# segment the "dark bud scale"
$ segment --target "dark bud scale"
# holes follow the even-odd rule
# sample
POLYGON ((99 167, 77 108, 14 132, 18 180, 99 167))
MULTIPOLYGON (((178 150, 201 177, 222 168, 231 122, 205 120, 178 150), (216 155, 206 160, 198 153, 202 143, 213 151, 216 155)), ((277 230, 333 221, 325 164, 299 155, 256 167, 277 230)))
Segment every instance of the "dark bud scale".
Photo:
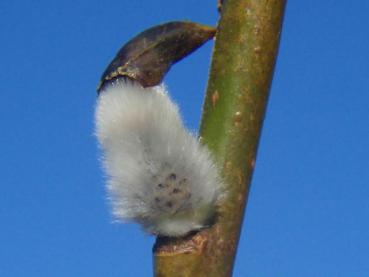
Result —
POLYGON ((124 77, 132 79, 138 82, 144 87, 148 87, 158 85, 172 65, 191 53, 215 35, 216 29, 211 27, 190 22, 170 22, 165 24, 159 25, 146 30, 135 37, 122 47, 103 74, 98 89, 99 93, 106 83, 114 81, 117 78, 124 77))

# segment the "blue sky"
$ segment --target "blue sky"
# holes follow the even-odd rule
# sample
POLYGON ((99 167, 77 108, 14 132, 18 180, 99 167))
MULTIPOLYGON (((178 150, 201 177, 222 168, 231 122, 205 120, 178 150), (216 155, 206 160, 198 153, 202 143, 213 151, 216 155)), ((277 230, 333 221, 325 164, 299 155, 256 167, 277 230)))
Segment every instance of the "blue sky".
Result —
MULTIPOLYGON (((99 165, 97 144, 93 134, 93 116, 97 85, 100 75, 121 45, 137 33, 153 25, 172 20, 185 19, 214 25, 218 19, 214 0, 160 1, 99 1, 75 0, 55 1, 5 0, 0 2, 0 79, 1 100, 0 105, 0 172, 2 177, 0 197, 0 276, 8 277, 23 276, 51 277, 62 276, 151 276, 152 269, 151 252, 154 238, 143 234, 136 225, 113 224, 107 203, 102 172, 99 165)), ((287 6, 279 55, 261 141, 235 268, 234 276, 369 276, 369 108, 369 56, 368 1, 313 1, 290 1, 287 6)), ((213 43, 208 43, 198 51, 172 68, 166 79, 173 98, 179 103, 185 122, 189 128, 197 131, 213 43)))

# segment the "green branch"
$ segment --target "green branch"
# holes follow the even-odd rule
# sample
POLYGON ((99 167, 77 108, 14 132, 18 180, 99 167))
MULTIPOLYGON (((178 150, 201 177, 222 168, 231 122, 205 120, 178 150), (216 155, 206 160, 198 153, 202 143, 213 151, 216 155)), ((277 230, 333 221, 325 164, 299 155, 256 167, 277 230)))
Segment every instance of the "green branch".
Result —
POLYGON ((285 0, 227 0, 223 6, 216 39, 200 131, 201 141, 207 145, 213 154, 220 169, 226 185, 227 193, 219 208, 219 215, 215 224, 210 228, 188 237, 179 239, 158 239, 154 249, 154 271, 156 277, 183 276, 203 276, 220 277, 231 276, 239 238, 246 203, 255 162, 256 154, 263 121, 277 53, 285 3, 285 0))

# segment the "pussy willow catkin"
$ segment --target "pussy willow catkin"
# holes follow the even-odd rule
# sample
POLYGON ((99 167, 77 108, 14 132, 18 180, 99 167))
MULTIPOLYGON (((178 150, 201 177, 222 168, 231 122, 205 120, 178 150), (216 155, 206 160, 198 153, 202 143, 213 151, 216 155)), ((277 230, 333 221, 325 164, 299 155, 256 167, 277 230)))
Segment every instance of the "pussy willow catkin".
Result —
POLYGON ((149 233, 165 236, 182 236, 191 231, 200 229, 209 225, 216 212, 216 205, 221 193, 221 182, 216 168, 206 147, 200 144, 197 138, 184 127, 176 105, 172 101, 163 85, 143 88, 138 82, 120 78, 102 88, 98 97, 95 116, 97 137, 103 151, 103 162, 107 177, 107 185, 114 215, 118 220, 138 222, 149 233))

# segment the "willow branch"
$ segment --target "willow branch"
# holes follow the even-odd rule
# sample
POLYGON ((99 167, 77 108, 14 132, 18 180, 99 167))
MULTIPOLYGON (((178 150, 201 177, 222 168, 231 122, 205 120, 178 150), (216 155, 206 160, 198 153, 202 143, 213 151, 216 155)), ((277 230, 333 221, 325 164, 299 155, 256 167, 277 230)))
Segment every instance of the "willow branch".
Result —
POLYGON ((218 277, 231 276, 238 243, 253 170, 255 165, 256 154, 275 64, 281 30, 285 0, 227 0, 223 5, 216 39, 207 91, 204 106, 200 132, 202 142, 206 144, 213 154, 220 169, 226 185, 227 193, 219 208, 219 215, 215 223, 212 227, 185 238, 177 239, 170 239, 158 238, 154 250, 154 271, 156 277, 183 276, 207 276, 218 277))

